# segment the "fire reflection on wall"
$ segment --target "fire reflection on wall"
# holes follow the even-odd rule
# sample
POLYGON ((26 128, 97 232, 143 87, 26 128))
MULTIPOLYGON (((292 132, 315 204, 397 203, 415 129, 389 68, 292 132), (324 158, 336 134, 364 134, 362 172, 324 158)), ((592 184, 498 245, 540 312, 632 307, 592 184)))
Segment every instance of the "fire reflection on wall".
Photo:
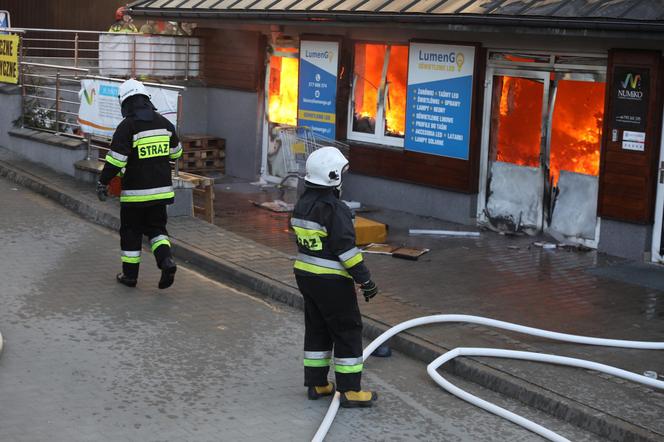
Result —
POLYGON ((284 154, 279 136, 278 126, 283 125, 295 126, 297 121, 298 80, 299 68, 299 61, 297 57, 297 48, 278 48, 274 50, 283 53, 293 53, 293 58, 273 55, 270 58, 270 64, 268 90, 268 127, 267 174, 276 177, 284 177, 287 173, 285 166, 284 154))

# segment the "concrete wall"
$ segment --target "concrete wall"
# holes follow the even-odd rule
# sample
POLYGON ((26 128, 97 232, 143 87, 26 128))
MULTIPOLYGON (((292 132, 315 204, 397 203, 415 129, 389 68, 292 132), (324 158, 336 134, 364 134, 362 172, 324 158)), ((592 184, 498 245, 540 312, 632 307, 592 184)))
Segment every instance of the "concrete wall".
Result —
POLYGON ((652 233, 653 225, 640 225, 604 219, 601 219, 600 240, 598 246, 599 251, 612 255, 639 261, 644 261, 644 253, 651 251, 652 233))
POLYGON ((20 90, 17 86, 4 85, 0 85, 0 109, 3 109, 0 113, 0 146, 9 148, 11 143, 10 140, 9 131, 15 128, 12 122, 21 116, 21 99, 20 90))
POLYGON ((260 119, 262 102, 258 93, 213 88, 189 87, 183 96, 183 120, 181 128, 181 133, 193 133, 217 136, 226 139, 226 175, 253 180, 257 178, 260 170, 261 147, 261 128, 260 119))
POLYGON ((349 173, 344 179, 343 190, 344 199, 359 201, 364 204, 412 213, 417 215, 428 216, 467 225, 473 225, 477 222, 475 218, 477 203, 477 195, 471 195, 391 180, 349 173))

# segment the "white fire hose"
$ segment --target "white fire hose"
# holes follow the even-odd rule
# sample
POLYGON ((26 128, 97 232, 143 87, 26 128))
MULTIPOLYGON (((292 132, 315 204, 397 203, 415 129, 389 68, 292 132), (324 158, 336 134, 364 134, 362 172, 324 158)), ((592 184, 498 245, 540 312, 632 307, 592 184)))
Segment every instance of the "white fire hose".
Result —
MULTIPOLYGON (((436 370, 443 364, 459 356, 478 356, 520 359, 565 365, 594 370, 659 389, 664 389, 664 382, 614 367, 585 360, 546 354, 487 348, 456 348, 443 354, 428 365, 427 370, 432 379, 447 391, 464 400, 485 410, 497 415, 555 442, 569 441, 565 438, 525 418, 479 398, 455 386, 441 376, 436 370)), ((467 315, 442 314, 417 318, 400 323, 384 332, 370 343, 363 352, 363 359, 366 361, 376 348, 395 335, 407 329, 428 324, 457 322, 472 323, 555 340, 588 345, 653 350, 664 350, 664 342, 650 342, 607 339, 573 335, 539 329, 487 318, 467 315)), ((338 411, 340 400, 340 394, 336 392, 325 416, 311 442, 321 442, 327 434, 338 411)))

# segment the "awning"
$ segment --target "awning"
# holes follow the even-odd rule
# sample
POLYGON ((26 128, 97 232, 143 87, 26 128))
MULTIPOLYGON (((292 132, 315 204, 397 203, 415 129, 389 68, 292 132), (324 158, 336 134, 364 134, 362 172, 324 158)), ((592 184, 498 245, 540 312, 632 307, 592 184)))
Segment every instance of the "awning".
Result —
POLYGON ((651 30, 664 31, 664 0, 436 0, 191 0, 138 0, 130 5, 134 14, 148 16, 227 18, 265 19, 276 18, 290 20, 315 19, 319 20, 332 19, 340 21, 405 21, 503 25, 531 25, 570 28, 641 30, 651 30))

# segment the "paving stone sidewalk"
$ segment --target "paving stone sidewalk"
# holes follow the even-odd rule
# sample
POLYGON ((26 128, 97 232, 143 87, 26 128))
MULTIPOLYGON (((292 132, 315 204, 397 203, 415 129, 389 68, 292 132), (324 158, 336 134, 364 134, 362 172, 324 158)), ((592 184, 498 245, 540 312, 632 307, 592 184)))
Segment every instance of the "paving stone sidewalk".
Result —
MULTIPOLYGON (((408 239, 398 228, 390 231, 391 240, 432 248, 432 252, 415 263, 382 256, 367 256, 367 261, 383 291, 373 303, 360 303, 370 336, 404 320, 436 313, 459 313, 480 315, 564 332, 612 338, 662 341, 664 334, 664 292, 637 284, 614 280, 596 274, 595 269, 611 266, 624 266, 625 262, 596 254, 542 250, 531 246, 531 238, 507 239, 485 232, 480 240, 452 239, 408 239)), ((614 440, 664 440, 664 394, 636 385, 587 371, 516 361, 471 358, 451 364, 451 369, 458 374, 614 440)), ((177 256, 189 260, 203 269, 294 305, 301 305, 291 272, 292 260, 285 248, 288 235, 284 232, 281 250, 262 244, 259 232, 254 240, 245 231, 243 235, 191 218, 174 218, 168 223, 177 256)), ((464 324, 421 327, 392 343, 413 356, 428 360, 447 349, 459 346, 481 346, 545 352, 586 358, 641 373, 646 370, 664 371, 664 354, 659 352, 598 348, 560 344, 464 324)), ((79 214, 109 227, 117 227, 118 202, 98 203, 91 187, 22 160, 0 148, 0 173, 56 199, 79 214)), ((277 230, 286 230, 287 225, 279 226, 277 218, 277 230)))

